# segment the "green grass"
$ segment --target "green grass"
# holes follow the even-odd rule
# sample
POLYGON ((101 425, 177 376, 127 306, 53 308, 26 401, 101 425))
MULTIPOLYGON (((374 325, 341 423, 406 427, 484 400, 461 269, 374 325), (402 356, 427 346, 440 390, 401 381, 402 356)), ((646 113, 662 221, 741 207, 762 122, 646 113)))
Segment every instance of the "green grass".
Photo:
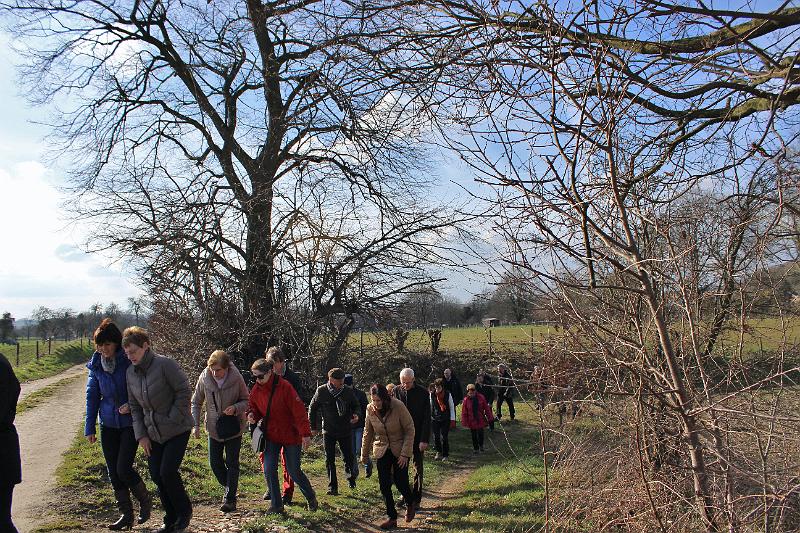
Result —
POLYGON ((64 387, 77 381, 85 379, 85 376, 77 375, 70 378, 66 378, 46 386, 29 394, 22 400, 18 403, 16 411, 17 415, 22 413, 37 406, 51 397, 58 392, 64 387))
POLYGON ((56 375, 73 366, 80 363, 87 362, 93 351, 94 350, 85 343, 82 349, 78 341, 74 341, 55 348, 53 354, 39 357, 38 361, 34 358, 19 366, 13 368, 18 379, 22 382, 56 375))
MULTIPOLYGON (((17 339, 19 346, 19 367, 37 359, 37 341, 39 358, 55 354, 61 348, 74 345, 87 347, 91 344, 88 339, 59 340, 55 339, 49 342, 42 339, 29 339, 17 339)), ((9 360, 13 366, 17 367, 17 345, 4 344, 0 344, 0 350, 9 360)))

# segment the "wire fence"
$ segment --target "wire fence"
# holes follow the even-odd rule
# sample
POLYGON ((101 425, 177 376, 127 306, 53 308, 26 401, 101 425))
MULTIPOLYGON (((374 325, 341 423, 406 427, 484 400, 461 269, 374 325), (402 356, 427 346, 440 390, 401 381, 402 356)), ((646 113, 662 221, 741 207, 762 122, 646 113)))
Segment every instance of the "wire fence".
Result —
POLYGON ((14 366, 18 366, 26 364, 32 361, 38 361, 41 357, 51 355, 57 352, 60 348, 68 346, 79 346, 82 348, 89 345, 90 341, 88 338, 81 337, 67 340, 51 338, 45 339, 41 338, 21 339, 17 339, 15 343, 0 343, 0 351, 6 354, 8 359, 14 366))

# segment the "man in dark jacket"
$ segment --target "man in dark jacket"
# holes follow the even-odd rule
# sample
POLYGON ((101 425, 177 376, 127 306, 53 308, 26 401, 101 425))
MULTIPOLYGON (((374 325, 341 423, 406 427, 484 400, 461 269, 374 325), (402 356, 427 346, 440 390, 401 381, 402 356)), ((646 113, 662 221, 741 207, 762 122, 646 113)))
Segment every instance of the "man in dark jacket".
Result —
MULTIPOLYGON (((354 394, 360 405, 359 420, 353 424, 351 429, 352 433, 354 457, 355 459, 353 468, 358 470, 358 461, 361 455, 361 451, 366 415, 366 411, 369 401, 365 392, 355 387, 352 374, 346 374, 344 382, 345 386, 352 388, 354 394)), ((368 458, 368 462, 365 466, 365 475, 368 479, 372 474, 373 465, 371 458, 368 458)))
POLYGON ((507 403, 511 420, 515 420, 515 409, 513 401, 514 393, 514 385, 513 378, 507 366, 502 363, 498 365, 498 384, 497 401, 496 418, 499 419, 502 417, 502 406, 503 402, 507 403))
MULTIPOLYGON (((492 407, 495 397, 495 391, 492 385, 492 378, 481 369, 477 374, 475 383, 476 391, 484 396, 488 405, 492 407)), ((490 431, 494 431, 494 418, 489 423, 490 431)))
POLYGON ((340 368, 333 368, 328 373, 328 382, 318 388, 309 405, 309 416, 312 432, 316 434, 320 427, 320 414, 322 421, 322 428, 326 458, 326 465, 329 481, 328 495, 338 495, 338 482, 336 470, 335 453, 337 442, 342 453, 350 487, 354 489, 358 472, 354 464, 352 433, 351 426, 359 420, 360 405, 351 388, 344 386, 345 372, 340 368))
POLYGON ((19 440, 14 423, 17 404, 20 392, 20 384, 14 373, 11 365, 4 355, 0 353, 0 532, 18 533, 11 519, 12 496, 15 485, 21 483, 21 462, 19 440))
POLYGON ((418 508, 421 501, 423 481, 423 466, 424 452, 428 447, 430 432, 431 416, 429 395, 426 389, 415 383, 414 371, 410 368, 404 368, 400 373, 400 386, 394 388, 395 397, 405 404, 414 422, 415 432, 413 454, 414 476, 412 491, 414 502, 405 502, 418 508))
POLYGON ((450 368, 446 368, 443 373, 445 389, 449 391, 456 405, 459 405, 463 402, 464 394, 460 381, 450 368))

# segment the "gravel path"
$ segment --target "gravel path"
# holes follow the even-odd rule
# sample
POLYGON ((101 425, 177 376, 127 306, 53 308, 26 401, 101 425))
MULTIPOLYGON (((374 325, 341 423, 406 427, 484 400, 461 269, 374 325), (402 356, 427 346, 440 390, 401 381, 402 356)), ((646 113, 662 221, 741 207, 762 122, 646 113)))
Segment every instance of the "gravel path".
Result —
MULTIPOLYGON (((23 482, 15 488, 13 496, 12 517, 20 533, 28 533, 54 516, 51 492, 55 485, 55 471, 62 460, 62 455, 72 443, 78 426, 84 417, 85 389, 85 380, 75 379, 58 390, 56 394, 18 416, 14 421, 21 440, 23 482)), ((83 365, 78 365, 57 376, 23 384, 21 398, 43 387, 78 375, 86 370, 83 365)))

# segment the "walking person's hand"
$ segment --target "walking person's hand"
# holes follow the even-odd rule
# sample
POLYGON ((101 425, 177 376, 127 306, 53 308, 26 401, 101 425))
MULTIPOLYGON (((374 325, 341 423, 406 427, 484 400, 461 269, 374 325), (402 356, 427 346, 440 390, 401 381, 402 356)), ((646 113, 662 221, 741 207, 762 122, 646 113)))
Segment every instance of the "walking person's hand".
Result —
POLYGON ((199 439, 201 437, 201 433, 200 426, 194 426, 193 431, 193 435, 195 439, 199 439))
POLYGON ((302 442, 302 449, 305 450, 310 446, 311 442, 311 437, 303 437, 302 442))
POLYGON ((234 406, 230 406, 222 411, 226 415, 232 416, 236 414, 236 410, 234 406))
POLYGON ((253 424, 257 423, 256 422, 256 419, 254 414, 251 412, 247 414, 247 417, 248 423, 253 424))
POLYGON ((408 465, 409 459, 409 458, 404 456, 400 456, 399 458, 398 456, 397 463, 399 468, 404 468, 408 465))
POLYGON ((419 449, 422 453, 423 452, 429 447, 429 444, 426 442, 420 442, 419 445, 419 449))
POLYGON ((131 413, 130 407, 128 403, 126 403, 121 406, 120 406, 118 410, 119 414, 126 415, 131 413))
POLYGON ((150 457, 152 449, 152 445, 151 440, 147 437, 143 437, 138 440, 138 441, 144 452, 147 457, 150 457))
POLYGON ((87 435, 86 437, 89 442, 89 443, 94 444, 97 440, 97 438, 95 434, 90 434, 92 435, 87 435))

